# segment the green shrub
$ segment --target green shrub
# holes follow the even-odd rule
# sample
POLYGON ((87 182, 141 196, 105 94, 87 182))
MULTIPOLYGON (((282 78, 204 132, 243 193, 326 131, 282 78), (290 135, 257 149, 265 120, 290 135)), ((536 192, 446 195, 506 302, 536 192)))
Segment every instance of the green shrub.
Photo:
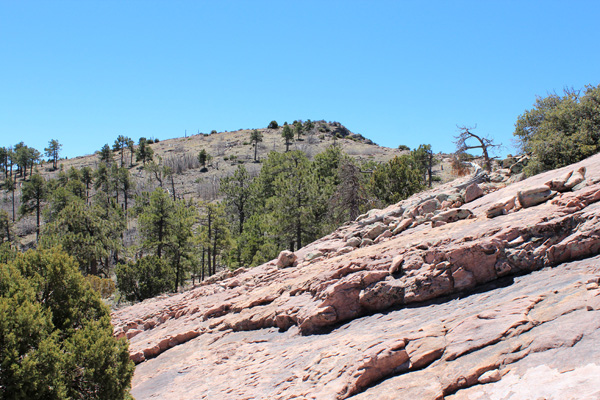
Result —
POLYGON ((104 278, 94 275, 87 275, 86 279, 92 288, 98 293, 99 293, 102 298, 108 298, 114 294, 115 288, 115 284, 112 279, 104 278))
POLYGON ((164 260, 153 255, 149 255, 137 260, 135 263, 123 264, 119 265, 116 269, 117 281, 117 287, 122 295, 127 299, 140 301, 171 290, 174 278, 174 270, 168 266, 164 260))
POLYGON ((7 264, 0 264, 0 399, 130 399, 129 389, 134 367, 129 357, 127 340, 114 338, 108 309, 78 270, 77 263, 60 249, 28 251, 7 264))

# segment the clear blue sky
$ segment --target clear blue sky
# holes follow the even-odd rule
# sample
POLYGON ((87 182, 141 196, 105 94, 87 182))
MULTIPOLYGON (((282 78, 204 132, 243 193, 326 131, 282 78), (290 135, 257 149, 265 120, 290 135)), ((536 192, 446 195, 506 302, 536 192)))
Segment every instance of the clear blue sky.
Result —
POLYGON ((476 132, 488 135, 508 146, 502 153, 515 152, 511 145, 515 119, 534 104, 535 96, 562 89, 600 83, 600 1, 314 1, 106 1, 26 1, 0 0, 0 147, 23 142, 42 151, 51 138, 63 143, 62 156, 89 155, 122 134, 137 140, 140 136, 164 139, 192 133, 266 127, 270 120, 281 122, 304 119, 336 121, 384 146, 432 144, 434 151, 452 152, 456 125, 478 125, 476 132))

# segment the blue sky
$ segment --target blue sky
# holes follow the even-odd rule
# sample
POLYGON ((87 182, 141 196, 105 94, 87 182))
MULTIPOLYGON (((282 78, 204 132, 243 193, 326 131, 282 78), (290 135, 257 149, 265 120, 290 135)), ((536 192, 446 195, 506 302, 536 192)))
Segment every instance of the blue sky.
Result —
POLYGON ((501 154, 515 152, 511 145, 515 119, 534 104, 536 95, 600 82, 600 2, 596 1, 142 1, 125 0, 29 1, 0 0, 0 147, 22 142, 42 150, 51 138, 63 143, 62 155, 71 157, 92 153, 121 134, 137 139, 141 136, 165 139, 192 133, 266 127, 269 121, 320 120, 336 121, 384 146, 432 144, 434 151, 452 152, 456 125, 477 125, 477 133, 486 134, 507 146, 501 154))

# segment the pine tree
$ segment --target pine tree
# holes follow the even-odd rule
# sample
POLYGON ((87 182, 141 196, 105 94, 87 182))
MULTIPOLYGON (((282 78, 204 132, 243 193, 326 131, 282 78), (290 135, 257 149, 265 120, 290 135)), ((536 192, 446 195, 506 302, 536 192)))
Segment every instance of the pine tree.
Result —
POLYGON ((135 143, 132 138, 127 138, 127 146, 130 152, 130 167, 133 166, 133 158, 135 154, 135 143))
POLYGON ((4 243, 5 241, 9 243, 11 242, 11 234, 12 224, 10 220, 9 214, 4 210, 0 209, 0 243, 4 243))
POLYGON ((117 253, 122 247, 121 235, 124 229, 124 219, 120 209, 114 207, 112 203, 108 202, 110 209, 106 210, 102 204, 86 205, 82 199, 72 198, 54 218, 53 221, 44 226, 40 243, 45 247, 51 247, 59 245, 69 254, 76 259, 82 271, 86 274, 97 275, 102 272, 106 276, 110 276, 110 264, 111 256, 117 253))
POLYGON ((274 216, 276 228, 283 240, 289 244, 289 249, 293 251, 302 247, 303 243, 316 239, 319 224, 314 217, 314 208, 318 204, 319 194, 317 181, 306 155, 299 151, 287 152, 283 170, 275 179, 273 184, 276 195, 268 199, 267 206, 274 216))
POLYGON ((294 137, 294 134, 288 124, 286 122, 283 127, 282 134, 282 138, 284 139, 286 147, 286 151, 287 153, 289 151, 289 147, 294 137))
POLYGON ((263 140, 263 136, 261 132, 256 129, 252 131, 251 136, 251 141, 254 145, 254 160, 256 163, 257 159, 258 143, 262 142, 263 140))
POLYGON ((145 167, 146 162, 153 160, 153 154, 154 154, 153 150, 149 145, 145 137, 140 137, 136 154, 136 161, 141 161, 145 167))
POLYGON ((20 210, 21 215, 25 215, 35 211, 36 215, 36 241, 39 241, 42 202, 46 200, 47 196, 46 182, 40 174, 36 173, 31 178, 31 179, 23 184, 21 200, 22 202, 20 210))
POLYGON ((124 158, 125 148, 129 146, 129 141, 130 143, 131 139, 125 136, 121 135, 119 135, 115 141, 113 145, 113 149, 114 151, 118 151, 120 154, 120 159, 121 161, 120 166, 123 167, 124 165, 124 158))
POLYGON ((107 165, 111 165, 113 161, 113 154, 109 145, 105 144, 98 153, 99 158, 100 162, 105 164, 107 165))
POLYGON ((53 164, 53 170, 57 170, 57 163, 62 146, 63 145, 58 142, 58 140, 53 139, 48 142, 48 147, 44 149, 45 151, 45 155, 51 159, 53 164))
POLYGON ((199 153, 197 157, 200 164, 201 166, 202 164, 202 169, 205 170, 207 162, 209 162, 212 158, 210 154, 204 149, 202 149, 199 153))
POLYGON ((242 266, 242 247, 243 243, 242 239, 245 220, 250 214, 252 191, 252 179, 243 165, 238 167, 232 176, 221 179, 220 184, 220 191, 225 196, 224 200, 228 214, 233 221, 237 235, 236 245, 237 261, 238 268, 242 266))
POLYGON ((7 192, 11 192, 12 214, 12 220, 14 223, 15 219, 15 199, 16 181, 12 176, 8 176, 5 181, 5 188, 7 192))

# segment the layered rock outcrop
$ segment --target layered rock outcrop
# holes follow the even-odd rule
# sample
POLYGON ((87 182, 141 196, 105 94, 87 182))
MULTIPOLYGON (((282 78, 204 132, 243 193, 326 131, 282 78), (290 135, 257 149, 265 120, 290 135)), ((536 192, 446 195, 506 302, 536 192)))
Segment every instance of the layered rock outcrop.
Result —
POLYGON ((421 194, 380 211, 376 209, 295 253, 291 263, 276 260, 250 270, 239 270, 220 281, 209 283, 184 293, 152 299, 114 313, 115 334, 129 337, 131 357, 137 364, 132 393, 136 398, 309 399, 398 399, 465 399, 502 398, 499 393, 526 393, 521 398, 584 398, 575 393, 598 397, 600 390, 596 377, 600 369, 600 255, 600 154, 573 166, 549 172, 507 186, 505 182, 486 182, 480 175, 421 194), (569 391, 576 381, 577 392, 569 391))

